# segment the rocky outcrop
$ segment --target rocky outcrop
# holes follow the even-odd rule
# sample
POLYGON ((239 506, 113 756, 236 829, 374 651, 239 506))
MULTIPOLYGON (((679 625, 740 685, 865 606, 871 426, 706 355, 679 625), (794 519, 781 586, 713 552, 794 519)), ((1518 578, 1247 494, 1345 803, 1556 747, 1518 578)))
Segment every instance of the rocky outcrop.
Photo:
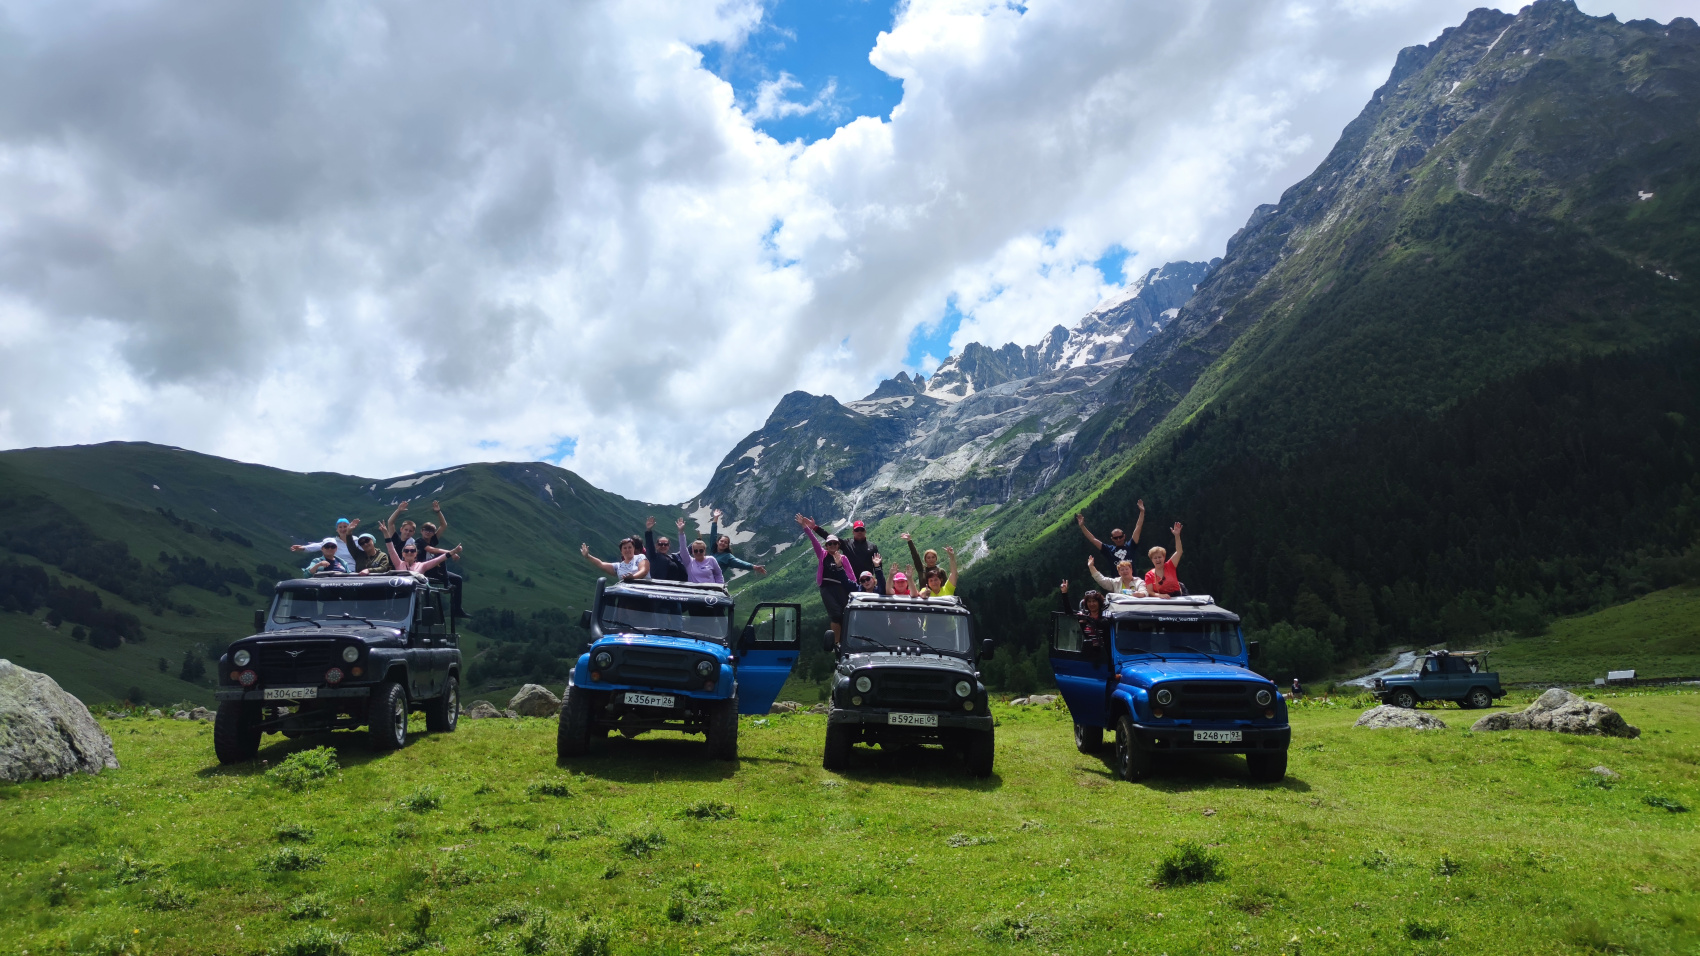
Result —
POLYGON ((795 701, 777 701, 770 707, 770 713, 776 714, 797 712, 803 709, 801 704, 795 701))
POLYGON ((1357 727, 1371 729, 1402 728, 1420 730, 1446 729, 1446 724, 1438 718, 1420 711, 1388 705, 1379 705, 1364 712, 1353 725, 1357 727))
POLYGON ((1053 704, 1058 700, 1058 695, 1046 695, 1041 694, 1018 698, 1010 700, 1010 706, 1045 706, 1053 704))
POLYGON ((79 772, 98 774, 101 770, 119 768, 110 738, 95 721, 83 703, 65 691, 50 677, 0 659, 0 780, 15 782, 56 778, 79 772))
POLYGON ((533 717, 555 717, 561 708, 561 700, 549 690, 541 685, 527 683, 508 701, 508 710, 520 716, 533 717))
POLYGON ((1539 730, 1583 735, 1606 736, 1632 739, 1640 736, 1640 729, 1629 724, 1613 709, 1597 702, 1587 700, 1561 688, 1552 688, 1545 692, 1523 712, 1505 712, 1488 715, 1477 721, 1472 729, 1476 731, 1539 730))
POLYGON ((503 716, 502 712, 493 706, 488 700, 478 700, 473 702, 464 715, 468 719, 482 719, 499 717, 503 716))
POLYGON ((216 717, 214 712, 203 707, 198 706, 190 710, 181 710, 173 713, 173 719, 187 721, 199 721, 210 722, 216 717))

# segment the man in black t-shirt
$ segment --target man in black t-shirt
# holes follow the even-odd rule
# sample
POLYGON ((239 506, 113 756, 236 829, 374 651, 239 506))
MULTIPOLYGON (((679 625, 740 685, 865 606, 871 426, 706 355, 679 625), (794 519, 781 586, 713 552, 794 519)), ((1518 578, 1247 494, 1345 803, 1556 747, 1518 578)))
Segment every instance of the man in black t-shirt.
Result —
POLYGON ((858 579, 865 573, 878 573, 873 558, 880 553, 879 548, 868 541, 864 522, 857 520, 852 524, 852 538, 845 550, 845 555, 851 563, 858 579))
POLYGON ((1095 537, 1086 526, 1084 515, 1077 513, 1076 518, 1078 527, 1093 549, 1105 557, 1109 567, 1113 568, 1122 561, 1129 560, 1134 546, 1138 543, 1142 530, 1145 517, 1145 507, 1141 498, 1137 503, 1139 514, 1130 539, 1124 533, 1122 529, 1116 528, 1111 531, 1110 541, 1104 542, 1095 537))
POLYGON ((649 563, 649 578, 657 580, 688 581, 689 577, 679 556, 671 551, 671 542, 664 536, 658 540, 654 533, 655 518, 651 515, 646 522, 646 529, 644 535, 645 553, 649 563))

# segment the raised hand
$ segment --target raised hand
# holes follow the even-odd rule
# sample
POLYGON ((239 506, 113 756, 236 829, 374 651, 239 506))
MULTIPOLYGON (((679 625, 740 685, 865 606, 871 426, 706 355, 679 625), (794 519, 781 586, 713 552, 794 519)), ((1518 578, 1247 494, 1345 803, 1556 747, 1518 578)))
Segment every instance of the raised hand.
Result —
POLYGON ((1136 501, 1137 506, 1139 511, 1144 512, 1145 510, 1145 506, 1142 498, 1136 501))
POLYGON ((580 551, 582 556, 588 557, 590 553, 588 547, 588 543, 581 543, 581 547, 580 551))
POLYGON ((714 509, 711 513, 711 518, 717 523, 722 519, 723 513, 721 509, 714 509))
POLYGON ((654 528, 656 521, 653 516, 649 516, 646 520, 645 529, 650 531, 654 528))
POLYGON ((1087 559, 1087 563, 1089 567, 1095 570, 1095 556, 1089 555, 1087 559))
MULTIPOLYGON (((683 536, 686 525, 686 521, 683 517, 679 517, 676 521, 676 526, 680 535, 683 536)), ((682 536, 680 543, 683 544, 682 536)))
POLYGON ((798 525, 806 529, 808 528, 810 523, 808 519, 800 513, 796 513, 794 520, 798 525))
POLYGON ((391 533, 391 529, 387 525, 383 518, 378 520, 377 525, 386 538, 390 537, 391 533))
POLYGON ((1179 522, 1175 522, 1172 527, 1172 534, 1177 537, 1181 534, 1183 525, 1179 522))
POLYGON ((909 533, 905 532, 900 534, 900 538, 906 542, 911 541, 911 537, 909 533))
POLYGON ((431 506, 433 511, 440 513, 441 511, 440 502, 437 500, 433 500, 431 506))
POLYGON ((410 499, 401 501, 397 508, 398 513, 407 511, 410 504, 410 499))
POLYGON ((954 558, 955 552, 952 546, 946 545, 944 549, 947 555, 954 558))
POLYGON ((871 560, 874 567, 878 568, 882 566, 883 558, 881 554, 874 553, 871 560))
POLYGON ((757 573, 765 575, 767 573, 766 569, 764 565, 757 565, 753 567, 757 573))
POLYGON ((1077 513, 1075 517, 1076 519, 1077 525, 1084 529, 1085 526, 1084 513, 1077 513))

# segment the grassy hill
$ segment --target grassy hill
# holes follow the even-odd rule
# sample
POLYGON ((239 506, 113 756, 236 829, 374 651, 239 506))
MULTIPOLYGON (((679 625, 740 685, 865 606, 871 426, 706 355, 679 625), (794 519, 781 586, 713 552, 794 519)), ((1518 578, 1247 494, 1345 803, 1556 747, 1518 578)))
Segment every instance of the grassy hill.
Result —
MULTIPOLYGON (((472 721, 453 734, 420 736, 405 750, 375 757, 345 734, 330 737, 343 769, 294 791, 260 765, 218 768, 206 725, 137 718, 107 721, 123 768, 92 777, 0 788, 0 903, 8 951, 93 953, 378 954, 407 952, 628 954, 1063 953, 1682 953, 1699 946, 1700 845, 1685 807, 1700 806, 1700 695, 1690 691, 1605 697, 1645 732, 1637 741, 1535 734, 1353 730, 1355 707, 1296 707, 1291 775, 1281 786, 1251 786, 1237 757, 1175 763, 1138 786, 1114 781, 1104 761, 1075 753, 1065 712, 998 706, 997 774, 973 781, 927 751, 863 752, 846 775, 821 771, 822 716, 744 718, 739 764, 702 761, 700 743, 658 733, 556 769, 553 720, 472 721), (1612 782, 1589 772, 1602 764, 1621 776, 1612 782)), ((321 741, 299 740, 265 748, 270 767, 321 741)))
POLYGON ((987 537, 993 555, 968 578, 967 592, 1005 641, 1036 643, 1057 577, 1081 578, 1084 552, 1069 519, 1083 510, 1096 528, 1131 524, 1137 498, 1151 507, 1146 544, 1172 544, 1162 530, 1177 519, 1187 526, 1182 579, 1239 611, 1263 635, 1276 676, 1312 676, 1390 645, 1466 641, 1501 629, 1536 635, 1551 618, 1604 608, 1700 576, 1700 527, 1695 464, 1700 458, 1700 299, 1692 270, 1700 151, 1691 118, 1700 98, 1700 29, 1586 17, 1566 2, 1545 2, 1512 17, 1483 9, 1427 47, 1412 48, 1318 170, 1256 216, 1180 318, 1130 362, 1119 385, 1124 399, 1083 426, 1079 441, 1096 450, 1052 493, 1008 510, 987 537))
MULTIPOLYGON (((606 558, 616 537, 642 530, 644 516, 664 510, 598 490, 569 471, 539 463, 479 464, 383 480, 325 473, 302 474, 143 443, 0 451, 0 566, 42 567, 65 587, 92 591, 104 609, 135 618, 138 632, 106 651, 72 635, 79 628, 69 620, 53 630, 44 626, 47 611, 0 610, 0 655, 51 674, 85 700, 123 699, 135 687, 151 702, 210 701, 210 683, 178 680, 184 656, 251 633, 252 608, 264 602, 277 577, 296 575, 306 559, 288 546, 328 536, 336 517, 359 518, 371 532, 403 496, 421 497, 408 515, 428 521, 430 499, 439 499, 450 521, 444 540, 467 549, 454 569, 466 577, 466 608, 474 613, 465 642, 473 683, 466 694, 495 696, 526 679, 565 680, 559 659, 572 655, 583 636, 575 621, 598 573, 576 553, 581 541, 606 558)), ((673 510, 661 520, 671 529, 673 510)))
POLYGON ((1546 634, 1537 637, 1509 638, 1493 647, 1492 664, 1506 682, 1539 681, 1588 682, 1613 670, 1635 669, 1640 677, 1700 677, 1700 587, 1686 586, 1654 592, 1622 605, 1555 621, 1546 634))

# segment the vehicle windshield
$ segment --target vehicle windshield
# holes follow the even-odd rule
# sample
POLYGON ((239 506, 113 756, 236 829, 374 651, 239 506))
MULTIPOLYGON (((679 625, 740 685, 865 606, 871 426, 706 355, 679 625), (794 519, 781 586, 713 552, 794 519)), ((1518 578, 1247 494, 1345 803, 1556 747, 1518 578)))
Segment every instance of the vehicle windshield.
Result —
POLYGON ((1153 617, 1145 618, 1118 619, 1115 623, 1115 641, 1117 650, 1123 654, 1150 653, 1161 655, 1195 653, 1222 656, 1237 656, 1243 651, 1237 623, 1226 621, 1153 617))
POLYGON ((654 596, 608 593, 604 596, 600 616, 602 629, 606 633, 621 632, 672 633, 726 643, 729 635, 731 601, 723 598, 711 605, 704 601, 684 601, 654 596))
POLYGON ((385 585, 352 587, 347 586, 292 588, 279 592, 272 610, 271 621, 282 624, 304 620, 361 620, 394 624, 405 626, 411 619, 413 589, 385 585))
POLYGON ((928 649, 939 652, 966 656, 970 653, 972 636, 969 617, 958 614, 934 613, 883 608, 850 609, 846 617, 847 649, 852 651, 928 649))

